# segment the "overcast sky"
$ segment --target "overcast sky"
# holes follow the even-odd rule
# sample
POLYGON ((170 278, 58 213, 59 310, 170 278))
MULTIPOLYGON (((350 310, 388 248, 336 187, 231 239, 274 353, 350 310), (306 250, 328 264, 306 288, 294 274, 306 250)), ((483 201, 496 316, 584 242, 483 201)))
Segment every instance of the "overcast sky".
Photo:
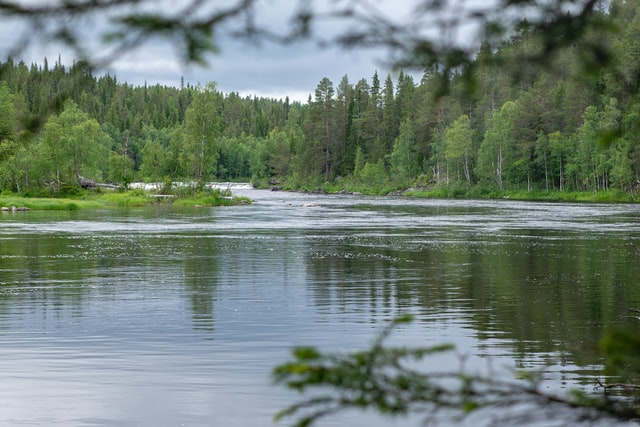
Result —
MULTIPOLYGON (((179 86, 182 77, 191 84, 216 82, 220 91, 277 98, 288 96, 293 100, 305 101, 323 77, 328 77, 336 86, 345 74, 353 84, 364 77, 369 81, 376 70, 383 81, 390 71, 387 53, 380 50, 360 49, 348 51, 334 47, 321 49, 313 42, 299 42, 292 45, 282 46, 267 42, 255 44, 243 43, 235 41, 220 41, 220 54, 208 56, 208 67, 201 67, 182 64, 171 42, 154 40, 145 44, 131 53, 119 58, 102 71, 115 75, 120 82, 127 82, 134 85, 157 84, 179 86)), ((286 27, 298 0, 265 0, 257 12, 258 19, 274 27, 286 27)), ((71 64, 75 58, 63 48, 39 39, 31 42, 31 48, 21 54, 27 63, 36 62, 41 64, 45 55, 51 65, 60 56, 64 64, 71 64)), ((370 0, 373 5, 386 15, 400 22, 410 14, 415 0, 370 0)), ((2 52, 2 46, 12 46, 21 27, 18 23, 10 22, 0 16, 0 54, 6 59, 6 52, 2 52)), ((158 0, 157 5, 175 5, 175 0, 170 1, 158 0)), ((320 31, 330 32, 336 29, 327 23, 320 31)), ((451 5, 463 4, 466 0, 450 0, 451 5)), ((94 28, 87 27, 86 32, 89 38, 94 28)), ((330 3, 325 2, 315 3, 319 8, 330 3)), ((211 0, 210 5, 222 4, 211 0)), ((414 70, 419 77, 420 71, 414 70)))
POLYGON ((310 43, 302 43, 286 47, 270 44, 258 46, 235 42, 222 46, 222 51, 218 54, 208 57, 208 64, 205 68, 194 65, 184 66, 166 46, 153 45, 118 60, 108 70, 120 80, 136 85, 157 83, 178 86, 182 77, 191 84, 216 82, 220 91, 277 98, 288 96, 292 100, 306 101, 309 94, 313 94, 317 85, 322 78, 327 77, 337 85, 342 78, 346 74, 352 83, 362 78, 369 80, 376 70, 384 78, 391 71, 387 64, 385 53, 380 51, 361 50, 347 51, 336 48, 321 49, 310 43))

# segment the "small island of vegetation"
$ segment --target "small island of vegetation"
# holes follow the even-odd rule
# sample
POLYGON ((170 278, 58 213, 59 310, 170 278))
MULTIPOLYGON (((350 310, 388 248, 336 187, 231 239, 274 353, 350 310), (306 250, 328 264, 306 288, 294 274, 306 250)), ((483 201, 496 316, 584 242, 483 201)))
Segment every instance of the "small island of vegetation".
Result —
POLYGON ((249 198, 233 196, 229 189, 209 188, 201 188, 190 186, 186 186, 177 190, 171 190, 168 194, 146 191, 142 189, 135 189, 116 191, 92 191, 75 189, 73 193, 58 197, 47 197, 13 194, 8 192, 0 194, 0 209, 4 212, 14 212, 34 210, 73 210, 89 208, 118 208, 139 207, 153 205, 169 205, 181 207, 199 207, 228 206, 242 204, 247 204, 251 202, 249 198))

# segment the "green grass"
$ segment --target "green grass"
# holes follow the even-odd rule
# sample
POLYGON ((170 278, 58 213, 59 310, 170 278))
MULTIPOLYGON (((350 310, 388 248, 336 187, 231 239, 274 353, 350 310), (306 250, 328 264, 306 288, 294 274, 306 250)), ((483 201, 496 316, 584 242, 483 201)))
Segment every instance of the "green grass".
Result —
POLYGON ((223 196, 219 193, 204 192, 196 194, 190 197, 183 197, 175 199, 172 203, 174 206, 187 207, 229 206, 239 204, 246 204, 250 203, 250 199, 245 197, 239 197, 223 196))
POLYGON ((630 194, 615 190, 594 192, 581 192, 573 191, 569 192, 554 190, 550 191, 544 190, 536 190, 528 191, 524 190, 510 191, 487 190, 474 187, 468 190, 458 187, 445 186, 423 191, 413 191, 403 194, 408 197, 427 198, 460 199, 507 199, 523 201, 571 202, 588 203, 632 203, 637 201, 630 194))
POLYGON ((10 208, 14 206, 17 208, 27 208, 33 210, 74 210, 86 208, 97 208, 103 205, 95 201, 77 200, 66 198, 37 198, 25 197, 14 195, 0 195, 0 207, 5 207, 10 208))
POLYGON ((121 192, 112 192, 99 194, 91 197, 97 202, 106 207, 120 207, 124 208, 129 207, 136 207, 148 205, 157 201, 149 195, 139 190, 131 190, 133 191, 121 192))
POLYGON ((244 197, 238 198, 225 195, 218 191, 192 194, 181 194, 171 198, 158 198, 141 190, 132 190, 124 192, 84 192, 75 196, 62 198, 50 197, 33 197, 2 193, 0 197, 0 208, 5 207, 27 208, 31 210, 69 210, 107 208, 121 208, 138 207, 162 204, 184 207, 207 206, 224 206, 250 203, 250 199, 244 197))

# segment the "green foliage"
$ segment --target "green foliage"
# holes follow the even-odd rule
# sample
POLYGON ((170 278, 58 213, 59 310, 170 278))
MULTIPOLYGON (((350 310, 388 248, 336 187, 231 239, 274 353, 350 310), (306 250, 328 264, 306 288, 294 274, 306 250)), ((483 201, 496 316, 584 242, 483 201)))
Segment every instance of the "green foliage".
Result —
POLYGON ((108 178, 110 182, 121 183, 126 188, 133 178, 133 160, 124 154, 119 154, 113 151, 110 151, 108 159, 108 178))
POLYGON ((74 187, 82 177, 93 178, 101 177, 98 165, 100 159, 104 154, 100 140, 105 138, 96 120, 90 119, 86 113, 82 112, 74 102, 68 101, 60 115, 51 118, 43 129, 42 142, 43 155, 41 169, 42 175, 40 179, 55 182, 56 189, 60 190, 64 187, 74 187))
POLYGON ((130 190, 132 191, 118 192, 111 192, 102 194, 99 198, 100 202, 109 206, 113 206, 121 208, 144 206, 155 201, 146 194, 139 190, 130 190))
POLYGON ((378 194, 382 193, 384 189, 389 186, 389 178, 383 160, 379 160, 375 163, 371 163, 367 162, 359 173, 355 176, 356 182, 369 189, 368 193, 378 194))
POLYGON ((163 179, 162 183, 162 187, 160 189, 160 194, 167 195, 171 195, 173 190, 173 183, 171 177, 165 176, 163 179))
POLYGON ((0 143, 15 140, 15 127, 16 119, 15 104, 7 83, 7 82, 0 81, 0 143))
POLYGON ((445 151, 444 155, 448 168, 452 174, 451 180, 459 182, 464 180, 469 186, 471 182, 470 167, 472 145, 473 141, 473 130, 471 129, 470 120, 467 115, 462 115, 454 121, 452 125, 446 129, 444 136, 444 141, 445 151))
POLYGON ((635 329, 627 328, 616 328, 607 332, 603 337, 601 343, 601 347, 605 360, 605 367, 604 371, 605 375, 618 377, 623 381, 639 383, 640 377, 640 335, 635 329))
POLYGON ((191 207, 229 206, 239 204, 245 204, 250 202, 249 198, 241 197, 233 197, 230 191, 218 189, 209 189, 192 187, 190 188, 184 188, 177 192, 180 196, 172 202, 174 206, 191 207))
POLYGON ((230 201, 219 196, 214 194, 198 192, 191 197, 180 198, 176 200, 173 204, 176 206, 182 206, 197 207, 210 206, 231 205, 230 201))
MULTIPOLYGON (((167 165, 168 161, 167 156, 168 156, 167 149, 156 139, 150 138, 146 140, 142 149, 142 160, 139 172, 145 181, 156 182, 160 182, 167 172, 169 172, 167 165)), ((113 181, 119 182, 118 178, 113 181)), ((122 170, 126 170, 123 166, 122 170)))
POLYGON ((395 139, 390 157, 390 163, 392 170, 392 175, 396 181, 403 183, 407 183, 416 178, 418 170, 417 155, 417 149, 416 138, 412 122, 408 119, 403 121, 400 127, 400 135, 395 139))
POLYGON ((218 140, 222 134, 221 129, 219 112, 220 104, 220 96, 214 84, 210 84, 209 86, 199 89, 194 97, 193 102, 186 112, 185 123, 185 138, 181 154, 184 169, 198 182, 205 182, 213 176, 217 168, 218 152, 218 140))
POLYGON ((514 145, 514 128, 515 124, 514 119, 518 106, 515 102, 507 102, 487 120, 487 126, 482 143, 479 150, 476 173, 481 183, 488 184, 496 184, 499 190, 504 190, 505 170, 505 166, 513 163, 511 152, 514 145))
MULTIPOLYGON (((277 185, 290 189, 356 191, 379 194, 414 186, 427 187, 431 196, 454 197, 555 196, 559 199, 580 200, 589 192, 603 200, 633 200, 637 196, 640 167, 640 99, 637 95, 640 27, 639 9, 625 2, 612 2, 609 11, 586 7, 577 22, 565 14, 555 31, 541 32, 540 22, 522 22, 508 32, 509 23, 492 21, 474 61, 455 50, 447 52, 446 62, 463 68, 446 68, 434 58, 423 58, 421 81, 402 71, 382 79, 375 70, 370 79, 361 78, 353 85, 345 75, 337 85, 322 77, 307 104, 220 93, 214 83, 201 87, 132 86, 118 83, 114 76, 93 77, 89 64, 81 61, 66 69, 59 61, 51 68, 10 61, 0 65, 0 189, 37 192, 57 191, 78 181, 78 176, 126 185, 131 180, 159 182, 167 177, 174 181, 251 180, 264 186, 277 185), (601 61, 597 75, 582 73, 594 61, 601 61), (562 49, 555 49, 549 35, 553 34, 562 49), (599 51, 612 54, 598 60, 599 51), (593 30, 606 29, 606 36, 593 30)), ((172 33, 176 25, 145 14, 125 23, 153 32, 172 33)), ((508 7, 538 7, 540 2, 509 2, 508 7)), ((198 31, 195 40, 207 34, 198 31)), ((414 54, 427 48, 420 45, 414 54)))
MULTIPOLYGON (((493 421, 501 424, 501 416, 510 425, 539 421, 538 417, 545 412, 535 410, 516 416, 504 410, 508 405, 559 405, 576 410, 580 408, 591 409, 622 419, 633 419, 639 415, 631 404, 609 403, 604 397, 575 392, 563 397, 546 393, 537 386, 540 376, 538 371, 521 373, 521 380, 502 380, 495 378, 489 373, 485 375, 465 372, 464 368, 449 372, 429 368, 429 357, 445 354, 455 357, 453 346, 447 344, 413 348, 385 346, 386 341, 395 328, 411 321, 412 316, 402 316, 389 324, 374 340, 368 349, 345 353, 325 353, 313 347, 297 347, 292 352, 293 360, 274 367, 273 376, 275 383, 311 396, 278 412, 275 420, 293 417, 295 427, 311 426, 322 418, 347 409, 372 410, 387 416, 418 414, 424 417, 426 422, 438 420, 439 411, 446 409, 445 413, 458 419, 482 408, 504 408, 493 421)), ((634 341, 621 351, 628 356, 631 345, 636 345, 634 353, 640 346, 634 341)))
POLYGON ((293 350, 294 361, 279 366, 274 369, 274 380, 302 393, 310 388, 329 388, 333 393, 294 405, 278 413, 276 420, 293 415, 304 409, 310 408, 312 413, 303 415, 295 426, 308 426, 322 416, 352 407, 363 409, 370 406, 385 414, 406 413, 414 400, 435 398, 445 391, 437 386, 429 384, 424 375, 403 367, 407 360, 418 360, 428 355, 451 351, 453 346, 445 345, 416 349, 383 348, 383 342, 396 325, 410 321, 410 316, 398 319, 382 332, 373 344, 371 351, 355 352, 347 355, 323 354, 313 347, 298 347, 293 350))

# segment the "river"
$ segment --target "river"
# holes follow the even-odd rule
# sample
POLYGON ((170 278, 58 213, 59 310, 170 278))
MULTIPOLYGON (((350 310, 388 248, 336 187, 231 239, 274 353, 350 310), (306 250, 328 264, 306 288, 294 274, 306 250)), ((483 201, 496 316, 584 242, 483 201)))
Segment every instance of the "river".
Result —
MULTIPOLYGON (((0 426, 201 426, 250 427, 274 425, 273 414, 301 397, 271 383, 271 368, 287 360, 294 345, 314 345, 324 350, 346 351, 365 348, 384 325, 402 312, 414 313, 415 322, 394 334, 392 343, 411 346, 451 342, 472 368, 498 367, 502 375, 544 368, 544 388, 561 393, 572 386, 593 390, 593 378, 599 374, 598 342, 605 328, 615 323, 627 307, 640 307, 640 206, 632 205, 525 203, 513 201, 461 201, 271 192, 239 187, 233 192, 256 200, 251 206, 181 209, 164 206, 131 209, 1 213, 0 222, 0 426)), ((420 425, 419 420, 390 419, 350 412, 325 419, 319 426, 371 426, 420 425)), ((437 359, 446 369, 459 365, 459 357, 437 359)))

